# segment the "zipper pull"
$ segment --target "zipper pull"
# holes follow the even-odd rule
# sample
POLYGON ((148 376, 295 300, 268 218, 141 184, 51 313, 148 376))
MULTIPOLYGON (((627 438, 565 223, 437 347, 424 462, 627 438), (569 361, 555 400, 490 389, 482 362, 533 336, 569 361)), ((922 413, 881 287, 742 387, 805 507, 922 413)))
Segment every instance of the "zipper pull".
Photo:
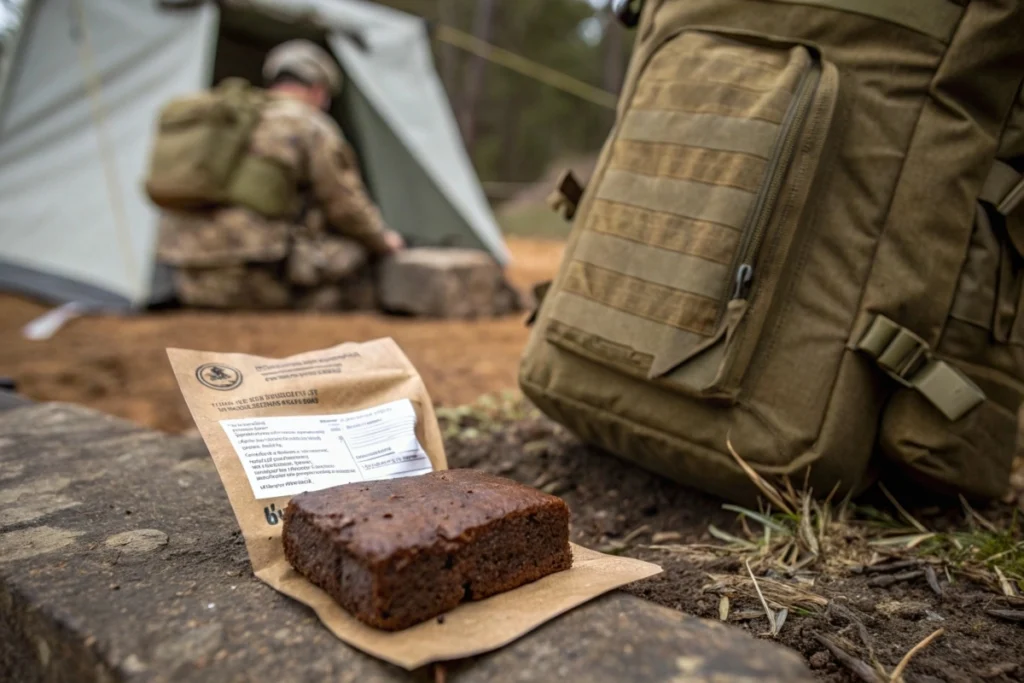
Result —
POLYGON ((753 277, 753 267, 749 264, 744 263, 739 266, 736 273, 735 281, 735 285, 732 297, 733 300, 740 299, 745 299, 748 293, 753 277))

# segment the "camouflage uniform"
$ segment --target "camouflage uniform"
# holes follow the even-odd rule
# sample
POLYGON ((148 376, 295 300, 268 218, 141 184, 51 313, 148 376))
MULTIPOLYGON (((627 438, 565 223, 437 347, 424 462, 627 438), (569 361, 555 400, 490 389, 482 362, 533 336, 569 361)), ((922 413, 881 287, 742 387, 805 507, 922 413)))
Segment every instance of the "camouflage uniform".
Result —
POLYGON ((298 100, 270 92, 274 99, 265 109, 250 142, 250 153, 279 162, 296 178, 307 207, 296 222, 270 220, 244 207, 227 207, 204 213, 164 213, 161 222, 157 258, 174 268, 178 296, 185 305, 224 308, 282 308, 301 301, 330 299, 314 296, 316 288, 337 289, 350 281, 361 282, 370 254, 386 252, 383 220, 362 184, 354 152, 345 141, 336 123, 325 113, 298 100))

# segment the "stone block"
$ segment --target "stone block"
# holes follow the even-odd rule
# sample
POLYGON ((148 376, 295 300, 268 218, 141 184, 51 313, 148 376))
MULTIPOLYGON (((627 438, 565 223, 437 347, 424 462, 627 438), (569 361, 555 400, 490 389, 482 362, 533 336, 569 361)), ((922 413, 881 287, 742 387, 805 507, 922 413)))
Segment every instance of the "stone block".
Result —
POLYGON ((411 248, 390 256, 380 263, 378 271, 378 294, 381 307, 386 311, 424 317, 466 319, 498 316, 522 310, 522 304, 519 294, 506 280, 500 267, 489 254, 481 250, 445 248, 411 248))
MULTIPOLYGON (((83 408, 54 404, 37 404, 0 413, 0 681, 37 682, 287 681, 380 683, 434 680, 427 670, 409 672, 378 661, 336 640, 308 609, 254 579, 239 529, 202 440, 167 436, 83 408)), ((622 593, 614 593, 577 608, 495 653, 444 665, 451 683, 510 683, 521 681, 584 680, 596 683, 711 683, 810 683, 813 679, 796 653, 720 623, 696 619, 622 593)))

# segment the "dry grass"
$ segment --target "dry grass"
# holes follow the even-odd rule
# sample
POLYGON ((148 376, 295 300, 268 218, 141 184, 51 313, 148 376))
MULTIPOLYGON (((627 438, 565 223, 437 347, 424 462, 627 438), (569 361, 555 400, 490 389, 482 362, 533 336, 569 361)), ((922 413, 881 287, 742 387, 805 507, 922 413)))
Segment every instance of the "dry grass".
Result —
POLYGON ((942 532, 931 530, 907 510, 883 485, 879 487, 895 509, 895 516, 871 507, 854 505, 847 499, 836 501, 833 492, 820 502, 806 485, 797 489, 787 477, 774 484, 756 473, 729 444, 729 451, 763 494, 763 504, 757 511, 733 505, 722 506, 738 514, 742 534, 733 534, 711 526, 709 532, 724 544, 721 550, 738 554, 761 573, 772 570, 792 578, 802 572, 832 575, 902 559, 940 568, 951 581, 957 576, 981 582, 1006 595, 1017 595, 1024 586, 1024 539, 1015 514, 1009 526, 999 527, 976 511, 961 497, 965 520, 961 529, 942 532))

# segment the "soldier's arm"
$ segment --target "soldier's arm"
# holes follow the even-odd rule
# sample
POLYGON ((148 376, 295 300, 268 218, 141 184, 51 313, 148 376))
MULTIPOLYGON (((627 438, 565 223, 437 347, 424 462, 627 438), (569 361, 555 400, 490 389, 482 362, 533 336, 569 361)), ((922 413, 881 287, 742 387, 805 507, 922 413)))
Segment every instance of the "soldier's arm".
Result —
POLYGON ((374 252, 381 253, 388 251, 386 239, 387 228, 378 209, 369 196, 360 176, 353 149, 339 136, 322 132, 309 150, 310 168, 310 180, 315 197, 322 207, 328 221, 335 230, 362 243, 374 252))

